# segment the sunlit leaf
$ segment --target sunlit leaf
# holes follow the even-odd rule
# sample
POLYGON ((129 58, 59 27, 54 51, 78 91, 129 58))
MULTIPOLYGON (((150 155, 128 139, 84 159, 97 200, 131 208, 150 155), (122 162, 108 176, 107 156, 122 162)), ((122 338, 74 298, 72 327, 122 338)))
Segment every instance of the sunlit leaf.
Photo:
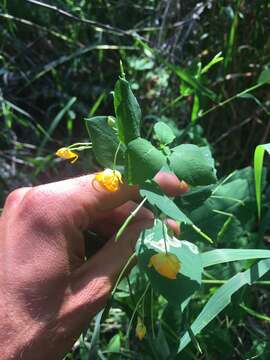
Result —
POLYGON ((268 69, 263 70, 260 75, 258 79, 258 83, 262 84, 266 83, 270 81, 270 68, 266 68, 268 69))
POLYGON ((222 52, 220 52, 214 56, 207 65, 205 65, 201 71, 201 74, 205 73, 209 71, 211 67, 220 62, 224 60, 224 58, 225 57, 221 56, 222 52))
MULTIPOLYGON (((114 131, 108 124, 108 117, 104 116, 98 116, 92 118, 86 119, 86 125, 89 135, 91 141, 93 145, 93 151, 96 159, 101 166, 105 168, 111 168, 113 163, 115 153, 119 145, 119 141, 114 131)), ((118 165, 124 165, 124 145, 122 145, 118 153, 117 160, 118 165)))
POLYGON ((166 158, 162 152, 154 147, 150 142, 146 140, 141 138, 137 138, 129 143, 127 147, 127 154, 126 173, 129 184, 140 184, 144 183, 147 179, 152 179, 166 163, 166 158))
POLYGON ((115 86, 114 97, 114 104, 117 121, 118 133, 119 138, 123 143, 127 145, 131 141, 135 139, 140 136, 140 132, 141 112, 140 107, 131 89, 128 81, 120 77, 115 86))
MULTIPOLYGON (((221 181, 216 187, 210 187, 211 193, 203 203, 199 204, 200 199, 203 195, 198 192, 193 194, 193 199, 188 200, 189 193, 176 199, 175 201, 179 208, 183 210, 192 221, 198 227, 215 241, 218 239, 218 235, 229 218, 231 218, 230 223, 226 227, 221 238, 224 243, 230 241, 231 247, 239 238, 244 230, 243 226, 253 218, 255 220, 256 208, 254 186, 254 175, 251 167, 233 172, 226 182, 221 181), (189 202, 184 202, 186 197, 189 202)), ((192 227, 182 224, 180 237, 184 239, 191 239, 194 241, 200 240, 200 236, 196 233, 192 227)), ((206 192, 207 195, 207 187, 206 192)))
POLYGON ((169 158, 169 162, 172 169, 175 173, 178 178, 185 181, 189 184, 194 186, 203 185, 208 185, 216 182, 215 170, 210 164, 209 160, 205 156, 205 150, 201 150, 201 148, 195 145, 191 144, 183 144, 171 149, 172 153, 169 158))
POLYGON ((254 157, 254 166, 255 184, 256 198, 257 204, 258 216, 260 219, 261 213, 261 190, 262 174, 262 170, 264 155, 265 151, 267 151, 269 155, 270 153, 270 143, 266 144, 258 145, 255 150, 254 157))
POLYGON ((212 250, 201 254, 203 267, 207 267, 219 264, 224 263, 235 261, 240 261, 250 259, 255 259, 270 258, 270 250, 256 249, 215 249, 217 250, 212 250))
POLYGON ((200 287, 202 274, 201 256, 196 245, 187 241, 181 241, 164 233, 164 227, 161 220, 156 219, 153 228, 143 231, 136 245, 136 251, 138 258, 138 264, 142 271, 146 273, 154 289, 158 291, 171 305, 178 307, 186 300, 200 287), (168 252, 175 254, 178 258, 181 264, 180 272, 177 274, 177 278, 174 280, 169 279, 159 274, 153 267, 149 267, 149 262, 152 255, 162 252, 165 252, 164 237, 166 237, 167 241, 166 243, 168 252))
POLYGON ((142 197, 146 197, 149 202, 153 205, 157 207, 159 210, 170 218, 186 223, 191 224, 193 223, 190 220, 175 204, 173 200, 172 200, 164 194, 158 185, 154 182, 146 182, 144 185, 143 183, 140 193, 142 197))
POLYGON ((154 131, 160 143, 164 145, 170 144, 175 138, 175 136, 171 128, 163 122, 157 122, 154 126, 154 131))

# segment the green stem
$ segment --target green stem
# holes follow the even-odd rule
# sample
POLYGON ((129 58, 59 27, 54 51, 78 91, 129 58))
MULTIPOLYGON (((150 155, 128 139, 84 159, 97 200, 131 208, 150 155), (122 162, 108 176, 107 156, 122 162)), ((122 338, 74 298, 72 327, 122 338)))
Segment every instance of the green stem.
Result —
POLYGON ((163 225, 162 230, 163 228, 163 234, 164 238, 162 239, 164 239, 165 253, 168 254, 167 243, 167 230, 165 222, 163 220, 163 225))
POLYGON ((129 289, 131 300, 133 304, 133 306, 136 306, 135 298, 133 293, 132 288, 130 281, 129 276, 127 276, 127 281, 129 289))
POLYGON ((121 59, 120 62, 120 73, 122 78, 125 79, 125 74, 123 64, 121 59))
POLYGON ((131 221, 136 215, 147 199, 148 198, 144 198, 142 201, 135 209, 127 218, 118 231, 115 237, 115 242, 117 242, 120 237, 123 233, 131 221))
POLYGON ((121 145, 120 141, 119 143, 116 150, 114 157, 113 166, 113 170, 115 170, 116 166, 117 158, 121 145))
MULTIPOLYGON (((221 285, 225 284, 228 280, 202 280, 203 285, 204 284, 213 285, 221 285)), ((270 281, 257 281, 252 284, 254 285, 266 285, 266 286, 270 285, 270 281)))
POLYGON ((72 151, 83 151, 87 149, 92 149, 92 144, 90 147, 90 145, 88 146, 82 146, 76 147, 72 148, 74 147, 70 148, 71 147, 67 148, 72 151))
POLYGON ((151 325, 152 335, 154 339, 155 337, 154 321, 154 292, 152 287, 151 289, 151 325))
POLYGON ((234 95, 212 107, 199 115, 196 120, 201 118, 213 111, 229 103, 239 97, 240 97, 245 94, 255 90, 260 87, 264 85, 266 83, 258 83, 249 88, 244 90, 241 92, 234 95))
POLYGON ((225 199, 229 200, 234 201, 242 205, 243 206, 245 206, 245 203, 242 201, 238 199, 231 197, 229 197, 225 196, 227 197, 215 195, 211 195, 211 198, 224 199, 225 199))
POLYGON ((122 278, 124 274, 131 262, 136 256, 136 253, 133 253, 129 258, 127 262, 120 273, 120 274, 117 279, 116 283, 112 291, 111 295, 113 296, 122 278))
POLYGON ((204 238, 211 243, 213 243, 213 240, 199 228, 195 225, 193 224, 192 223, 192 228, 200 235, 204 238))
POLYGON ((127 331, 127 346, 128 344, 129 334, 131 329, 132 323, 137 312, 141 302, 144 298, 150 286, 150 283, 148 283, 143 293, 139 299, 135 307, 130 320, 127 331))
POLYGON ((224 180, 220 182, 212 192, 211 196, 213 196, 222 185, 226 182, 234 175, 235 175, 236 171, 233 171, 232 173, 228 175, 225 179, 222 179, 224 180))
POLYGON ((234 217, 234 214, 218 210, 212 210, 213 212, 223 215, 230 217, 234 217))
POLYGON ((77 142, 79 143, 75 143, 71 145, 70 145, 66 148, 71 149, 74 147, 81 146, 85 146, 83 145, 87 146, 91 146, 92 144, 92 142, 85 142, 87 143, 77 142))

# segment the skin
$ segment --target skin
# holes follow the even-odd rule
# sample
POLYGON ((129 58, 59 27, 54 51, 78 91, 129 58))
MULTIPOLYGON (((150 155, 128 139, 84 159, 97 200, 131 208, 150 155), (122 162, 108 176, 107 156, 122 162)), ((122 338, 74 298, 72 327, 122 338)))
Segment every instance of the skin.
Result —
MULTIPOLYGON (((18 359, 25 360, 62 359, 72 346, 92 317, 104 307, 119 274, 134 250, 134 246, 141 231, 152 226, 153 216, 149 210, 142 208, 116 244, 113 237, 127 216, 136 206, 139 200, 138 187, 123 185, 114 194, 92 186, 93 175, 72 179, 30 188, 20 188, 11 193, 7 198, 0 221, 0 338, 2 360, 18 359), (105 245, 89 260, 85 262, 84 231, 90 229, 106 240, 105 245)), ((177 196, 187 190, 187 185, 172 175, 159 173, 156 180, 169 196, 177 196)), ((179 228, 175 222, 168 221, 175 233, 179 233, 179 228)))

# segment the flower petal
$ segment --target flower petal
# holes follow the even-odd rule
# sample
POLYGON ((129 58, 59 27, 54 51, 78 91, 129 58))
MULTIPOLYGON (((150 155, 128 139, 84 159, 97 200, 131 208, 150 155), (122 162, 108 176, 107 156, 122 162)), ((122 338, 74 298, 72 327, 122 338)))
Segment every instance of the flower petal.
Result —
POLYGON ((96 181, 104 188, 108 191, 110 192, 114 192, 118 190, 121 182, 122 183, 123 183, 122 178, 122 176, 120 172, 116 170, 109 169, 105 169, 105 170, 96 174, 94 180, 96 181))
POLYGON ((138 340, 142 340, 145 337, 146 333, 146 327, 140 318, 141 317, 138 317, 136 329, 136 336, 140 339, 138 340))
POLYGON ((73 163, 77 160, 79 156, 68 148, 69 147, 63 147, 59 149, 58 149, 55 154, 59 157, 63 158, 64 159, 72 160, 71 163, 73 163))
POLYGON ((169 253, 159 253, 157 254, 156 254, 151 257, 148 265, 149 267, 153 266, 158 273, 163 276, 170 279, 176 279, 176 276, 180 269, 181 265, 181 264, 178 258, 175 254, 169 253))

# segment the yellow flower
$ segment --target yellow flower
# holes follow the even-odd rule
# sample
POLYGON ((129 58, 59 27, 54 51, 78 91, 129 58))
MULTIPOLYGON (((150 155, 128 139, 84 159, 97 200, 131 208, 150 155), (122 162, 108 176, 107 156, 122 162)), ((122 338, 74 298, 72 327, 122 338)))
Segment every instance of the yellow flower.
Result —
POLYGON ((58 149, 56 153, 55 154, 60 157, 66 159, 71 160, 71 163, 73 163, 77 160, 79 156, 68 148, 69 147, 61 147, 63 148, 58 149))
POLYGON ((170 279, 176 279, 176 276, 180 269, 181 265, 179 260, 177 256, 171 253, 159 253, 152 256, 151 257, 148 266, 149 267, 153 266, 158 273, 163 276, 170 279))
POLYGON ((140 340, 141 340, 145 337, 146 333, 146 327, 140 317, 138 317, 137 322, 136 331, 136 335, 139 339, 140 340))
POLYGON ((123 183, 121 174, 119 171, 110 169, 105 169, 104 171, 100 172, 95 175, 94 181, 96 181, 104 188, 108 191, 110 192, 114 192, 118 190, 121 182, 122 183, 123 183))

